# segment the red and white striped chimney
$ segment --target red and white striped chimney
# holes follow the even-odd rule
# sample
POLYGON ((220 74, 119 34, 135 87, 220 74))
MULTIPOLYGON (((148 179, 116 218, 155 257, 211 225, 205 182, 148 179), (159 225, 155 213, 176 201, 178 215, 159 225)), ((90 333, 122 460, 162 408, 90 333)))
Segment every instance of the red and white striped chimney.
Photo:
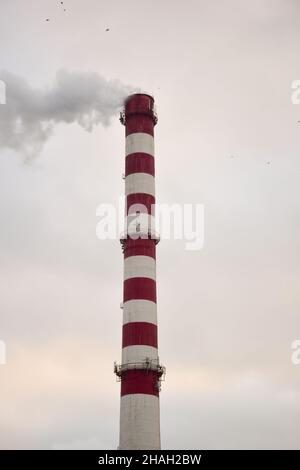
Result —
POLYGON ((146 94, 135 94, 128 97, 120 119, 126 130, 126 151, 125 178, 126 212, 125 232, 121 239, 124 256, 123 332, 122 341, 122 365, 115 365, 115 372, 121 382, 120 433, 119 449, 160 449, 160 431, 159 398, 160 383, 164 374, 164 369, 159 362, 157 344, 156 274, 156 245, 159 240, 155 233, 154 220, 155 195, 154 162, 154 127, 157 121, 153 97, 146 94))

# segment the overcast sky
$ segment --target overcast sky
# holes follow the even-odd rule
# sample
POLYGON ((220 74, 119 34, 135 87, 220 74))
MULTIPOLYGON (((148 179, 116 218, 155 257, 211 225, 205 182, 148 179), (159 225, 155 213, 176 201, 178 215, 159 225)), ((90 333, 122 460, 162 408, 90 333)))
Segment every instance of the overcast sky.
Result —
MULTIPOLYGON (((299 448, 300 394, 300 367, 291 363, 291 341, 300 338, 300 305, 299 294, 300 256, 299 187, 300 106, 291 104, 291 82, 300 78, 300 0, 194 0, 180 1, 110 0, 65 0, 65 13, 58 0, 2 0, 0 7, 0 69, 25 78, 32 87, 49 88, 61 68, 73 73, 97 73, 105 80, 117 79, 126 87, 138 87, 155 95, 159 119, 156 134, 156 199, 162 203, 202 203, 205 207, 205 242, 202 251, 186 251, 184 241, 162 241, 157 250, 157 272, 160 360, 168 369, 161 395, 162 448, 299 448)), ((120 361, 121 345, 122 256, 118 241, 99 241, 96 237, 96 209, 100 203, 116 203, 124 188, 124 129, 112 111, 111 126, 98 125, 89 133, 77 123, 59 122, 34 158, 28 159, 22 150, 0 148, 0 337, 7 345, 7 365, 0 365, 0 448, 112 448, 118 445, 119 387, 113 374, 113 361, 120 361)), ((0 137, 5 141, 6 126, 0 127, 0 137)), ((1 105, 2 118, 7 108, 1 105)))

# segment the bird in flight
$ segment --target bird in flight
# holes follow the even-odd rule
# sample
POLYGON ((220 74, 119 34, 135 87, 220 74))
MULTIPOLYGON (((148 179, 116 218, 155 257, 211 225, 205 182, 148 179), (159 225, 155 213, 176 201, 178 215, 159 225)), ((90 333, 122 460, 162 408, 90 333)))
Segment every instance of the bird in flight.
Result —
POLYGON ((106 28, 105 31, 106 32, 110 31, 110 28, 106 28))

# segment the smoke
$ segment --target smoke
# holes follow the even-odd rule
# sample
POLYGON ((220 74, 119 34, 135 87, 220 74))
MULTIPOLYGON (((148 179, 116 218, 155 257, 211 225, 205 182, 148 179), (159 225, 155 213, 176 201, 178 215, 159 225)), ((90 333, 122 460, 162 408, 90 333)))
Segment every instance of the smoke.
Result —
POLYGON ((7 72, 1 72, 0 77, 6 87, 6 104, 0 105, 0 148, 7 148, 17 151, 29 158, 37 155, 42 149, 47 139, 51 136, 56 125, 60 123, 77 123, 87 131, 92 131, 95 125, 100 123, 105 126, 109 125, 111 117, 115 115, 120 109, 126 96, 135 91, 132 87, 123 85, 119 80, 108 80, 95 73, 71 73, 65 70, 59 70, 52 86, 44 89, 33 89, 24 78, 7 72))

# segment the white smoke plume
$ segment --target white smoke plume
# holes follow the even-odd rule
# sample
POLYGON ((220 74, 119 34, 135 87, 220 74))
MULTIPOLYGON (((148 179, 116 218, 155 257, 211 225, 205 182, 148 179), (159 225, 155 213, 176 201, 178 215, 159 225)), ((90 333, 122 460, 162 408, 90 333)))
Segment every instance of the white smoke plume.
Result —
POLYGON ((56 124, 61 123, 77 123, 88 131, 92 131, 95 125, 100 123, 105 126, 109 125, 111 117, 115 115, 120 109, 126 96, 136 90, 131 87, 124 85, 118 80, 107 80, 96 73, 72 73, 62 69, 57 74, 53 86, 43 89, 33 89, 24 78, 7 72, 0 73, 0 78, 6 86, 6 104, 0 105, 0 148, 9 148, 21 153, 28 158, 35 156, 42 150, 43 146, 53 131, 56 124))

